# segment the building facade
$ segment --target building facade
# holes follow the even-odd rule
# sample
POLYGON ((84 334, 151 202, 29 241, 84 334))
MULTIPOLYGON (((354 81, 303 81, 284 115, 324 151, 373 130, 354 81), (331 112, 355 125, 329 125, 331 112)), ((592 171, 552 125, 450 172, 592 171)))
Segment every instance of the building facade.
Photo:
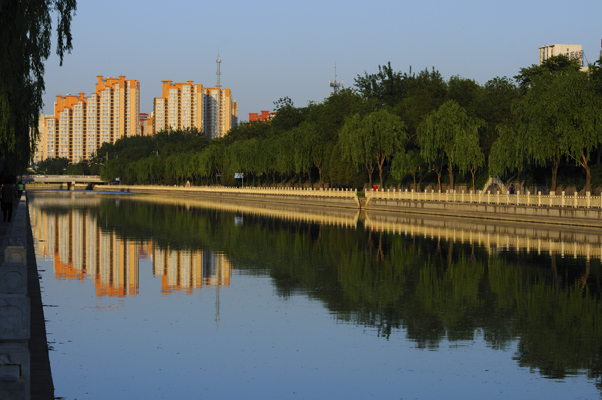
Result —
POLYGON ((200 84, 193 84, 193 80, 186 83, 173 83, 169 79, 162 81, 162 96, 154 99, 153 111, 154 119, 154 133, 166 130, 202 129, 203 109, 203 86, 200 84))
POLYGON ((151 112, 150 114, 145 113, 141 113, 139 117, 139 125, 140 129, 139 134, 141 136, 151 136, 155 133, 154 126, 154 113, 151 112))
POLYGON ((588 68, 584 64, 583 60, 584 54, 582 49, 582 45, 568 44, 552 44, 539 47, 539 66, 547 59, 553 56, 563 55, 571 59, 578 59, 582 70, 588 68))
POLYGON ((205 133, 208 138, 212 139, 225 136, 229 130, 237 124, 238 120, 237 103, 232 100, 231 90, 218 87, 204 87, 200 84, 193 84, 193 80, 186 83, 173 83, 169 80, 163 80, 162 85, 162 96, 154 99, 154 133, 166 130, 173 130, 196 129, 205 133))
POLYGON ((83 92, 76 95, 57 95, 53 116, 45 116, 42 133, 44 150, 44 158, 64 157, 75 163, 92 158, 100 146, 106 142, 112 143, 121 138, 139 135, 139 103, 140 85, 138 80, 126 80, 124 75, 117 78, 104 78, 98 75, 95 91, 90 97, 86 98, 83 92))
POLYGON ((268 121, 277 113, 271 112, 267 110, 263 110, 262 109, 261 114, 257 113, 249 113, 249 122, 252 122, 257 120, 262 121, 268 121))

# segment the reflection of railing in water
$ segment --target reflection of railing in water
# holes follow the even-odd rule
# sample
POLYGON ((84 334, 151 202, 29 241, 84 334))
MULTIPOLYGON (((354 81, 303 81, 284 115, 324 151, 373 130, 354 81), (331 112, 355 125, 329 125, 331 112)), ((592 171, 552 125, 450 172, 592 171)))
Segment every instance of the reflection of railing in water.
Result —
POLYGON ((188 207, 199 207, 235 213, 248 214, 272 218, 310 223, 314 223, 342 227, 349 227, 356 228, 360 210, 306 207, 277 204, 254 203, 251 206, 247 200, 242 205, 234 202, 223 202, 180 198, 176 197, 172 198, 167 198, 163 196, 143 195, 143 196, 127 197, 135 202, 144 201, 156 203, 175 205, 184 205, 188 207))
POLYGON ((442 239, 449 241, 468 243, 475 243, 486 246, 491 253, 503 250, 524 250, 528 252, 555 254, 563 256, 594 258, 602 259, 602 234, 598 231, 576 231, 552 229, 537 226, 504 224, 491 224, 478 220, 466 220, 458 221, 442 218, 438 219, 416 218, 409 216, 398 216, 393 219, 389 216, 375 215, 373 219, 368 212, 364 223, 366 228, 380 232, 387 232, 431 239, 442 239))
POLYGON ((380 189, 373 191, 366 191, 366 196, 368 200, 372 199, 387 199, 432 202, 447 202, 481 204, 513 205, 547 207, 590 208, 602 208, 602 196, 591 196, 589 191, 585 196, 578 196, 577 192, 572 195, 565 195, 564 191, 559 195, 555 195, 553 191, 551 195, 531 194, 528 190, 526 194, 521 194, 519 190, 513 196, 508 193, 503 194, 499 192, 494 193, 479 191, 475 194, 472 190, 467 194, 463 189, 460 194, 453 190, 447 190, 444 194, 440 191, 436 192, 434 190, 421 192, 409 191, 407 189, 404 191, 392 189, 385 190, 380 189))

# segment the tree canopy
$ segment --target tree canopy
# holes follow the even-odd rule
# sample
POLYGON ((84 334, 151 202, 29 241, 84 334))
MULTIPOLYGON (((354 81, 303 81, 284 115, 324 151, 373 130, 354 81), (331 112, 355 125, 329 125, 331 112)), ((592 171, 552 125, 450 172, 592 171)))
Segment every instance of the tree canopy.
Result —
POLYGON ((3 161, 3 175, 14 175, 21 172, 30 161, 38 134, 38 117, 43 105, 42 96, 45 90, 44 75, 44 64, 50 55, 52 31, 52 15, 57 14, 56 35, 57 33, 56 52, 62 65, 64 54, 72 50, 71 21, 76 9, 76 0, 5 0, 0 3, 0 157, 3 161))

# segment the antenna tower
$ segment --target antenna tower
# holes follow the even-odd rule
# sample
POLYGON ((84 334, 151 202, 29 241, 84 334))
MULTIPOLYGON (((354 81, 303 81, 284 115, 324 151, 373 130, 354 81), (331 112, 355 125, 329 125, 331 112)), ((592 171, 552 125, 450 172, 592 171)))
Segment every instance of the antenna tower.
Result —
POLYGON ((338 89, 343 87, 343 81, 340 82, 340 83, 336 81, 337 74, 336 73, 336 62, 335 64, 335 78, 333 82, 333 80, 329 80, 329 86, 333 88, 333 94, 336 94, 338 89))

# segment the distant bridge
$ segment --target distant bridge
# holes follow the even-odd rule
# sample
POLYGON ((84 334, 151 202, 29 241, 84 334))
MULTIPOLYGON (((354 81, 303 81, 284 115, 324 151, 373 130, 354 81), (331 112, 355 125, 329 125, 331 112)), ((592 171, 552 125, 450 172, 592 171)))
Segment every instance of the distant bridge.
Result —
POLYGON ((96 175, 24 175, 21 180, 25 183, 37 182, 38 183, 102 183, 100 176, 96 175))

